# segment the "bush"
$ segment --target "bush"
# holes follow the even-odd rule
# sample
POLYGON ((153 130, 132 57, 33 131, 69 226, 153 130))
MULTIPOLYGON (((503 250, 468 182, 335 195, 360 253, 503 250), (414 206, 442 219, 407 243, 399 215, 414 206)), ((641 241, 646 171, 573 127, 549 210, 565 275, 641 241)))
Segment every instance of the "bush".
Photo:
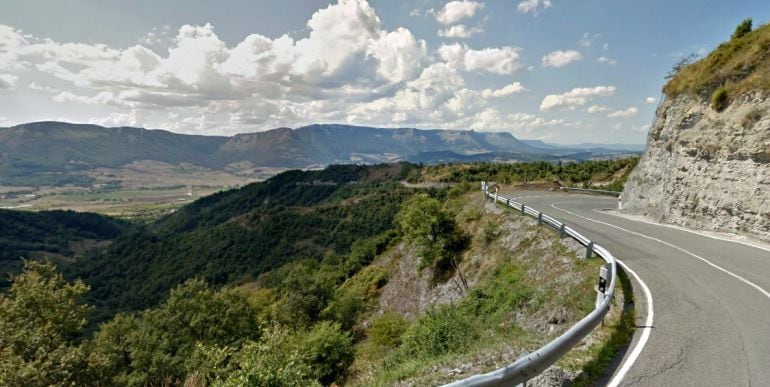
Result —
POLYGON ((736 28, 731 38, 732 39, 738 39, 746 35, 752 31, 752 19, 750 18, 746 18, 748 19, 743 20, 736 28))
POLYGON ((402 344, 402 337, 409 323, 398 313, 392 311, 388 311, 372 321, 370 327, 367 331, 367 336, 375 345, 383 347, 396 347, 402 344))
POLYGON ((723 86, 714 91, 711 97, 711 107, 716 111, 720 112, 726 108, 728 101, 728 95, 726 90, 723 86))
POLYGON ((307 358, 312 367, 312 372, 315 378, 324 385, 337 384, 342 384, 349 368, 354 359, 354 349, 351 337, 340 330, 340 324, 324 321, 315 325, 300 341, 298 348, 307 358))
POLYGON ((290 330, 279 326, 274 326, 267 329, 258 342, 247 342, 235 356, 232 362, 236 365, 237 370, 228 374, 226 379, 218 381, 214 385, 225 386, 241 386, 245 385, 262 386, 319 386, 313 375, 313 370, 306 357, 294 343, 293 334, 290 330))
POLYGON ((479 336, 476 325, 456 308, 452 306, 441 306, 436 309, 427 312, 413 325, 408 328, 404 335, 403 342, 403 349, 408 355, 425 358, 435 357, 450 353, 458 353, 468 348, 479 336))

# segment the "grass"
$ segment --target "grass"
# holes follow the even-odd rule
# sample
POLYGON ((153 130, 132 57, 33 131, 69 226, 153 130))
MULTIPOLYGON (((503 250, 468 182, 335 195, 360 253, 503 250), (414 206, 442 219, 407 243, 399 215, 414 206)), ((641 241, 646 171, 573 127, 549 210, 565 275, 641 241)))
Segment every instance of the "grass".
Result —
POLYGON ((663 91, 670 97, 686 94, 708 97, 714 90, 723 87, 728 95, 732 98, 754 90, 770 90, 770 25, 764 25, 748 33, 740 34, 719 46, 704 58, 679 70, 664 87, 663 91))
MULTIPOLYGON (((562 243, 557 233, 533 224, 517 211, 504 211, 498 215, 484 210, 486 204, 476 191, 448 202, 458 214, 457 218, 474 242, 466 255, 484 257, 465 267, 467 275, 478 278, 479 282, 458 302, 437 307, 411 321, 399 319, 386 311, 384 316, 373 318, 365 338, 357 347, 355 371, 357 376, 349 381, 349 385, 386 386, 402 383, 418 385, 435 385, 480 372, 487 372, 511 363, 523 352, 531 352, 556 337, 594 309, 594 287, 598 268, 603 261, 599 258, 579 259, 576 251, 562 243), (491 229, 489 222, 501 225, 506 221, 510 226, 491 229), (510 240, 511 232, 518 236, 510 240)), ((566 356, 564 362, 573 369, 584 369, 593 374, 595 369, 606 367, 603 357, 617 353, 616 338, 610 336, 610 325, 601 332, 596 333, 596 344, 589 348, 576 348, 566 356)), ((620 312, 606 318, 611 326, 627 326, 617 322, 620 312)))

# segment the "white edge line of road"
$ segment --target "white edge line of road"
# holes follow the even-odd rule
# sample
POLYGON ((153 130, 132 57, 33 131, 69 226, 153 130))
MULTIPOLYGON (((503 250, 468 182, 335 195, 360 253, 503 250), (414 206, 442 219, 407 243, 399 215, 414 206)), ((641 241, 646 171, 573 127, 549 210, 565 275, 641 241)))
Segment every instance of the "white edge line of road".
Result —
POLYGON ((611 227, 644 238, 655 241, 689 255, 726 274, 746 284, 755 289, 769 299, 770 299, 770 292, 769 292, 758 285, 748 280, 743 277, 715 264, 708 260, 702 257, 682 248, 665 241, 640 233, 623 228, 615 225, 579 215, 573 212, 557 207, 556 204, 562 204, 570 202, 557 202, 550 204, 552 208, 562 211, 586 220, 611 227))
MULTIPOLYGON (((556 202, 549 205, 553 208, 586 220, 618 229, 625 232, 658 242, 692 256, 717 269, 737 279, 754 288, 768 298, 770 298, 770 293, 754 283, 711 262, 706 259, 673 244, 644 234, 625 229, 621 227, 594 219, 583 216, 556 206, 558 204, 565 204, 570 202, 556 202)), ((648 320, 650 321, 645 323, 646 328, 643 332, 635 348, 618 373, 612 379, 608 385, 614 387, 618 385, 637 359, 647 341, 652 324, 652 318, 653 314, 651 293, 646 285, 637 274, 620 261, 617 261, 635 277, 642 286, 648 301, 648 320)))
POLYGON ((663 227, 671 228, 677 230, 686 232, 713 239, 723 241, 735 243, 767 251, 770 251, 770 248, 742 240, 732 239, 709 234, 674 225, 664 224, 642 219, 631 218, 623 215, 608 211, 604 211, 601 209, 592 209, 596 212, 613 216, 632 221, 663 227))
POLYGON ((647 310, 645 322, 641 335, 630 355, 626 359, 619 371, 613 377, 608 384, 608 387, 617 387, 638 358, 645 346, 649 338, 653 325, 654 312, 652 295, 647 285, 635 272, 622 262, 616 259, 616 262, 622 266, 623 270, 631 274, 641 286, 646 298, 647 310))
MULTIPOLYGON (((650 336, 654 321, 654 313, 653 298, 650 289, 637 273, 621 261, 616 258, 616 262, 626 271, 631 274, 640 285, 645 296, 646 302, 646 314, 644 326, 641 334, 635 346, 628 357, 626 358, 621 367, 612 377, 607 386, 610 387, 617 387, 622 381, 628 372, 635 363, 643 350, 650 336)), ((551 207, 569 213, 573 215, 590 221, 599 222, 557 207, 552 202, 551 207)))

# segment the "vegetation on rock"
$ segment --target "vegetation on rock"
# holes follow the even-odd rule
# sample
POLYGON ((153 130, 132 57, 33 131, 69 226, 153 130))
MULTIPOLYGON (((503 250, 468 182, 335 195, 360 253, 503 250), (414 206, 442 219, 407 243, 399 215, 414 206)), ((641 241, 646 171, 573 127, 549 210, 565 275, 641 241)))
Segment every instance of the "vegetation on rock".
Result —
POLYGON ((754 90, 770 90, 770 37, 770 25, 763 25, 752 31, 752 24, 751 19, 747 19, 738 25, 730 40, 721 44, 705 57, 692 63, 686 62, 674 70, 668 83, 664 86, 663 90, 669 97, 673 97, 684 94, 691 94, 706 98, 719 88, 724 88, 728 96, 735 97, 754 90))

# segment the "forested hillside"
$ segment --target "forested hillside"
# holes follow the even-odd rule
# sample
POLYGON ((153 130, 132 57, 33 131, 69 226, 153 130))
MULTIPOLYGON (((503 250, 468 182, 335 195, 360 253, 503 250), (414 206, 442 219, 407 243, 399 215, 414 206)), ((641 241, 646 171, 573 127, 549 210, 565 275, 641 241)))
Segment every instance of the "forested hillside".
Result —
POLYGON ((92 287, 89 298, 96 306, 99 316, 107 317, 116 312, 138 310, 154 305, 166 297, 168 290, 189 278, 200 277, 214 284, 241 283, 255 280, 260 274, 290 262, 302 259, 320 260, 328 253, 346 253, 355 241, 380 234, 393 228, 392 220, 402 201, 411 193, 399 183, 414 166, 408 163, 369 167, 351 165, 330 167, 322 171, 289 171, 264 182, 206 197, 155 223, 132 230, 116 239, 109 247, 64 268, 68 278, 81 278, 92 287))
POLYGON ((128 222, 96 214, 67 211, 24 212, 7 210, 0 210, 0 272, 2 276, 0 280, 0 288, 7 286, 8 273, 18 272, 22 265, 19 257, 30 258, 36 258, 45 256, 61 262, 72 258, 89 247, 98 245, 98 241, 111 240, 132 227, 128 222))

